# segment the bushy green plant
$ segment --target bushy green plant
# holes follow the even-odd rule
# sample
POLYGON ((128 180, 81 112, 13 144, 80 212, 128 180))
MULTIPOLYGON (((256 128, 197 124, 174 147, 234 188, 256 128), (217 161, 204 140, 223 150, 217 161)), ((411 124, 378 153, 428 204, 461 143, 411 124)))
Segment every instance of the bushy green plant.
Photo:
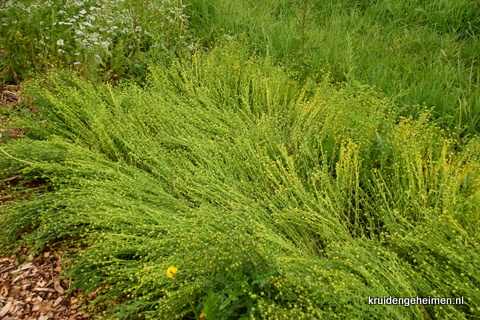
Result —
POLYGON ((128 73, 141 75, 140 69, 145 68, 142 54, 152 48, 158 53, 175 51, 188 52, 187 34, 188 18, 184 12, 185 5, 177 0, 147 0, 143 1, 117 0, 51 0, 47 1, 29 0, 9 0, 0 4, 0 11, 2 15, 0 33, 2 54, 6 60, 4 64, 6 80, 18 82, 30 72, 43 72, 52 68, 67 68, 76 70, 88 77, 104 80, 116 80, 128 73))
POLYGON ((423 110, 418 118, 402 118, 396 105, 364 86, 333 85, 327 74, 321 83, 295 81, 296 75, 277 67, 269 58, 251 57, 244 45, 233 42, 207 53, 198 52, 189 60, 174 60, 170 66, 153 65, 146 87, 95 85, 66 73, 56 73, 28 89, 42 111, 24 124, 38 140, 23 140, 4 147, 0 157, 0 171, 3 178, 14 172, 24 179, 43 178, 52 187, 52 192, 34 195, 27 201, 9 205, 1 229, 2 241, 12 247, 28 244, 38 249, 61 239, 81 243, 84 247, 70 271, 76 287, 86 290, 103 290, 95 306, 104 306, 106 317, 125 319, 293 319, 331 318, 348 319, 470 319, 478 316, 480 274, 476 266, 479 258, 480 152, 478 137, 456 148, 452 139, 431 122, 429 113, 423 110), (465 297, 465 305, 369 306, 368 297, 465 297))

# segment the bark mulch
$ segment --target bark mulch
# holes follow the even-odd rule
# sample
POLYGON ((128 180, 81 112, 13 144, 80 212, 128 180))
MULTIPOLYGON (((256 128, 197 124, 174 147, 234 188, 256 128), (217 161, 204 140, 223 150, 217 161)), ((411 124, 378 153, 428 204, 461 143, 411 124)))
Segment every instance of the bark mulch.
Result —
MULTIPOLYGON (((0 85, 0 108, 6 109, 12 107, 10 108, 16 109, 22 103, 23 99, 19 93, 22 88, 18 85, 0 85)), ((8 116, 0 115, 0 142, 6 142, 7 138, 13 139, 17 139, 26 133, 19 129, 9 128, 8 125, 11 120, 8 116)))
POLYGON ((19 95, 18 93, 21 89, 21 85, 4 85, 0 86, 0 106, 4 107, 10 104, 19 105, 22 99, 19 95))
POLYGON ((55 252, 44 252, 42 257, 36 258, 29 256, 20 262, 18 258, 8 257, 0 258, 0 319, 7 320, 48 320, 53 319, 76 320, 85 320, 92 319, 89 314, 83 312, 81 307, 86 299, 93 299, 97 296, 94 292, 85 298, 78 290, 69 291, 69 281, 61 278, 59 273, 62 269, 58 256, 64 252, 59 251, 55 252))

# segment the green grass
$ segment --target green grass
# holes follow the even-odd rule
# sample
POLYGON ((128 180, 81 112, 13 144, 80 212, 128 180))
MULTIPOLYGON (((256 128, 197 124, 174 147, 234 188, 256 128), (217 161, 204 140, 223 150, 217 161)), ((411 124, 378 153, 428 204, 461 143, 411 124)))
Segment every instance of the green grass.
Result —
POLYGON ((36 137, 5 146, 0 160, 3 177, 15 172, 25 179, 41 178, 55 190, 12 205, 2 226, 3 242, 14 247, 31 244, 36 250, 62 239, 85 246, 70 271, 76 288, 89 291, 104 285, 105 294, 98 299, 97 307, 112 300, 120 303, 104 312, 119 319, 150 319, 199 318, 203 312, 211 319, 310 319, 319 317, 349 319, 475 319, 480 314, 478 308, 480 276, 478 272, 480 140, 474 138, 457 153, 453 140, 431 122, 429 112, 423 112, 418 119, 401 118, 399 108, 367 87, 335 86, 327 75, 320 83, 295 81, 295 75, 275 66, 269 58, 253 58, 235 41, 209 53, 194 55, 190 61, 178 60, 170 66, 153 66, 145 87, 94 85, 66 73, 57 73, 28 87, 46 122, 26 119, 24 126, 36 137), (368 297, 465 297, 466 305, 368 306, 368 297), (177 267, 180 273, 172 279, 164 274, 169 266, 177 267))
POLYGON ((235 37, 245 33, 250 41, 251 47, 274 56, 299 73, 298 78, 303 79, 322 74, 327 69, 336 81, 369 84, 402 105, 425 105, 435 108, 436 118, 445 127, 452 129, 459 125, 463 136, 470 136, 480 131, 480 120, 479 81, 480 67, 479 62, 480 4, 470 1, 380 1, 376 2, 344 0, 332 1, 284 1, 280 0, 236 2, 227 0, 214 1, 204 0, 192 0, 191 22, 192 28, 207 47, 223 34, 235 37))

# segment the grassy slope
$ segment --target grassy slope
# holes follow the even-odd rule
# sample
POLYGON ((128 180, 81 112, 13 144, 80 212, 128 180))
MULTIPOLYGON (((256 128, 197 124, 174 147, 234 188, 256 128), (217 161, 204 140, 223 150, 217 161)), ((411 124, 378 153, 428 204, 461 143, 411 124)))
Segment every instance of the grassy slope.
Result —
POLYGON ((478 313, 480 275, 476 267, 479 256, 479 140, 474 138, 461 152, 455 152, 453 142, 429 121, 427 112, 416 120, 401 118, 393 104, 361 86, 334 87, 326 77, 322 82, 302 85, 265 58, 250 59, 239 44, 233 43, 207 54, 196 54, 191 61, 178 61, 168 68, 153 66, 147 87, 94 85, 68 75, 55 75, 29 88, 47 120, 44 126, 35 119, 24 125, 39 138, 9 145, 1 156, 2 175, 19 172, 26 178, 42 177, 55 189, 12 207, 7 221, 3 223, 4 241, 15 241, 24 230, 24 244, 44 245, 64 236, 87 245, 72 271, 78 287, 89 291, 105 283, 108 292, 99 298, 125 302, 108 311, 123 319, 170 319, 183 316, 198 317, 202 311, 214 319, 238 319, 242 316, 267 319, 335 317, 346 319, 435 319, 473 319, 478 313), (464 306, 367 306, 367 296, 466 297, 464 306), (176 266, 180 273, 172 280, 165 275, 166 268, 176 266))

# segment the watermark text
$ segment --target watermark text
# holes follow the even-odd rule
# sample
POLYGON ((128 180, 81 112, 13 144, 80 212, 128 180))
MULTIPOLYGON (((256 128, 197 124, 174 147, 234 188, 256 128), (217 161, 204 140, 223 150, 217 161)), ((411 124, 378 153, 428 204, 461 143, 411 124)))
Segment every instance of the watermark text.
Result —
POLYGON ((454 298, 449 298, 427 297, 390 297, 372 297, 368 296, 368 304, 373 305, 402 305, 407 307, 411 305, 461 305, 465 304, 464 297, 454 298))

